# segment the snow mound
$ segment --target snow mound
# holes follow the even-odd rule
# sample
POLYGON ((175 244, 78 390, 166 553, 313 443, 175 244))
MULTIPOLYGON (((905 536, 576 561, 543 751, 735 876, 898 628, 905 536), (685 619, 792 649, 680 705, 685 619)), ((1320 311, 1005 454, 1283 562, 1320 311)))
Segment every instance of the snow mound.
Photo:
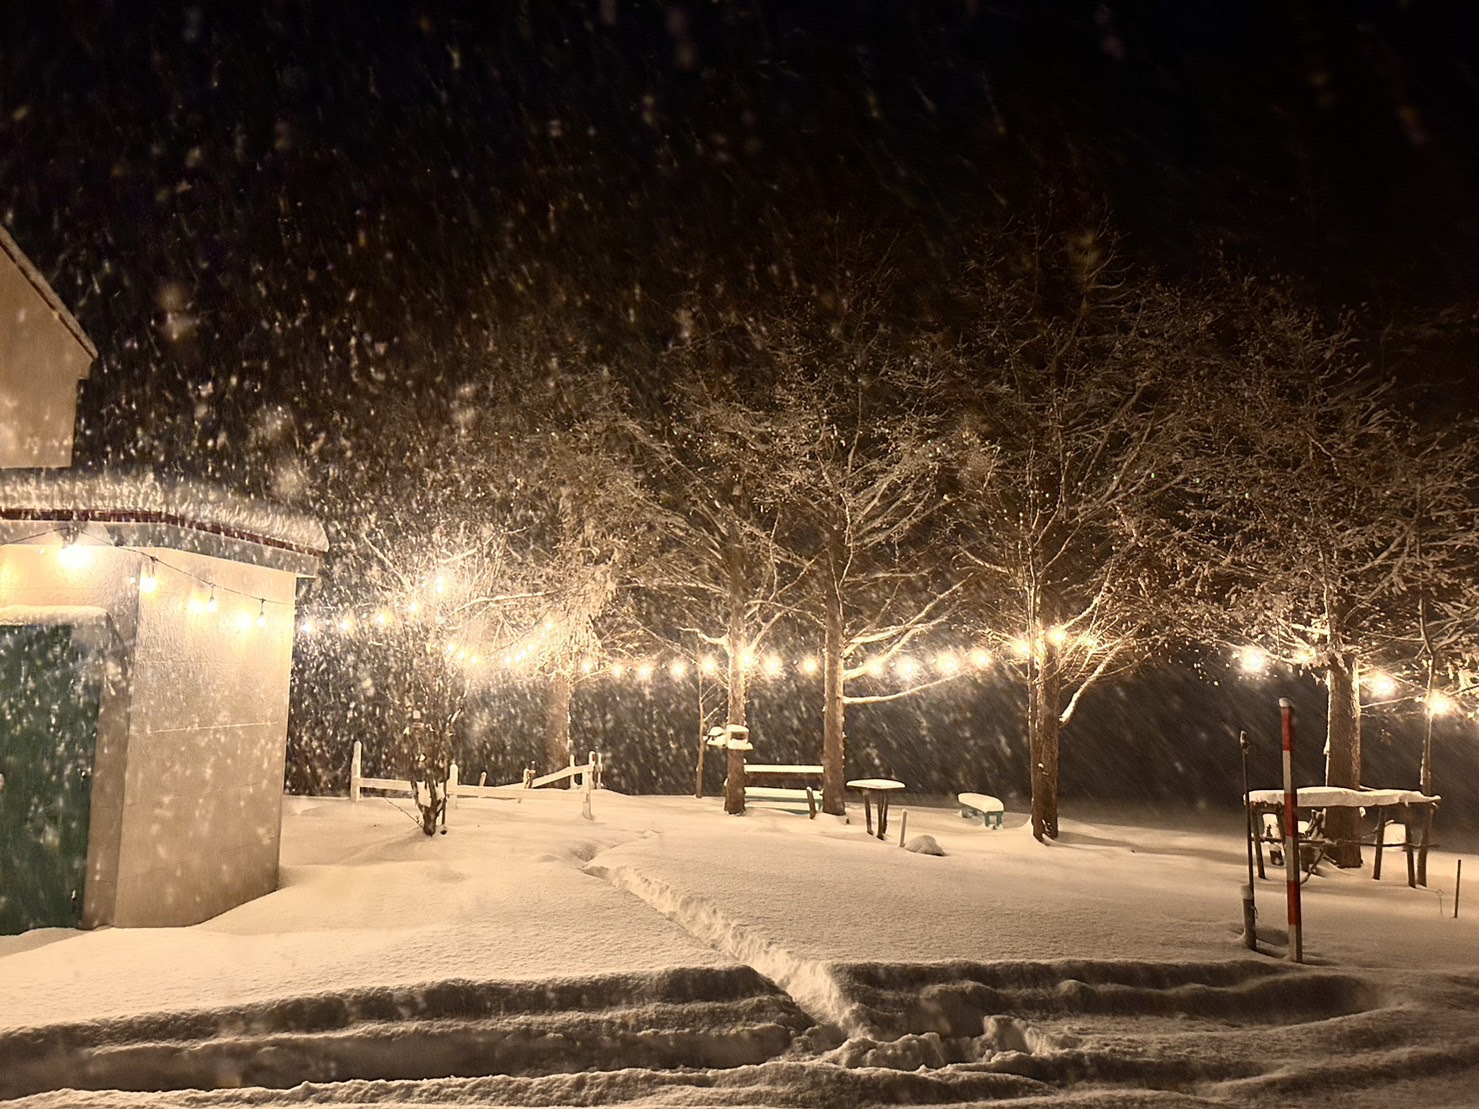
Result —
POLYGON ((905 850, 920 854, 944 857, 947 853, 933 836, 926 834, 922 834, 910 838, 904 845, 905 850))

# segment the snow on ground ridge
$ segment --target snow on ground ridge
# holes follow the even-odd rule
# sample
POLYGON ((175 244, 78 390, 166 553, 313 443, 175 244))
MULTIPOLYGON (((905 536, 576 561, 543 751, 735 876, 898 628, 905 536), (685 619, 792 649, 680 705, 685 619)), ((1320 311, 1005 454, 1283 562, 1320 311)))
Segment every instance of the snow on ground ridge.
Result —
POLYGON ((607 864, 596 861, 586 864, 585 871, 633 894, 707 944, 754 969, 791 996, 800 1007, 818 1022, 836 1027, 849 1036, 868 1034, 874 1030, 866 1015, 851 1004, 835 984, 827 965, 798 956, 732 919, 710 901, 694 895, 679 893, 667 884, 627 864, 607 864))

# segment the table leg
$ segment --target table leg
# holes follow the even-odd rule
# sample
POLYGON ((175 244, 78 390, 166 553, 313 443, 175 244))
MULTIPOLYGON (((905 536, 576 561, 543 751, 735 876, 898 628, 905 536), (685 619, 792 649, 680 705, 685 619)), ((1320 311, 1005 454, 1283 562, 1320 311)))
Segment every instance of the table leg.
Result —
POLYGON ((1373 867, 1373 879, 1379 881, 1382 873, 1383 850, 1385 831, 1387 821, 1384 809, 1378 809, 1377 830, 1375 849, 1375 857, 1373 867))
POLYGON ((870 801, 868 792, 864 791, 862 795, 865 809, 865 817, 866 831, 869 836, 873 835, 873 828, 870 801))
POLYGON ((879 794, 878 803, 878 830, 877 835, 880 840, 884 838, 886 830, 889 801, 889 795, 886 791, 879 794))

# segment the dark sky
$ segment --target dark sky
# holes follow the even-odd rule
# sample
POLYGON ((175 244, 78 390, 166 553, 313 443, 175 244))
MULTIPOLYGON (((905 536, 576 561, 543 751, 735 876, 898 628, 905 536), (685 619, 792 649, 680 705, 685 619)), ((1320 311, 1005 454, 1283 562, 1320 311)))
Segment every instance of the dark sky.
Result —
POLYGON ((456 358, 468 323, 573 281, 601 312, 651 336, 663 328, 685 259, 735 259, 834 217, 888 233, 911 228, 924 256, 977 220, 1042 204, 1108 208, 1132 258, 1193 276, 1225 260, 1252 272, 1290 274, 1326 306, 1362 305, 1364 326, 1404 337, 1391 349, 1451 367, 1467 341, 1479 292, 1479 78, 1468 47, 1479 41, 1476 6, 1430 3, 807 3, 524 3, 515 4, 8 4, 0 14, 0 216, 92 334, 103 355, 85 391, 81 458, 208 459, 272 402, 296 412, 372 390, 380 372, 438 374, 456 358))

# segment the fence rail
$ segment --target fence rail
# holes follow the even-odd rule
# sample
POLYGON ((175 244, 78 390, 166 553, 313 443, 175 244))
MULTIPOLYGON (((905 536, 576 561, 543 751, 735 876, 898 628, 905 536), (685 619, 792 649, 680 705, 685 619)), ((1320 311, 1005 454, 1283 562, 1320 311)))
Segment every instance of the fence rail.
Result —
MULTIPOLYGON (((481 775, 478 784, 461 783, 457 763, 450 764, 448 777, 443 785, 448 810, 455 809, 458 797, 520 799, 528 790, 566 781, 583 792, 583 815, 591 819, 590 796, 594 790, 603 788, 604 757, 601 752, 591 751, 586 763, 576 764, 572 755, 569 767, 537 777, 528 769, 520 782, 486 786, 486 774, 481 775)), ((359 802, 365 789, 416 796, 421 784, 407 779, 365 777, 362 772, 362 743, 357 740, 353 742, 350 779, 350 802, 359 802)))

